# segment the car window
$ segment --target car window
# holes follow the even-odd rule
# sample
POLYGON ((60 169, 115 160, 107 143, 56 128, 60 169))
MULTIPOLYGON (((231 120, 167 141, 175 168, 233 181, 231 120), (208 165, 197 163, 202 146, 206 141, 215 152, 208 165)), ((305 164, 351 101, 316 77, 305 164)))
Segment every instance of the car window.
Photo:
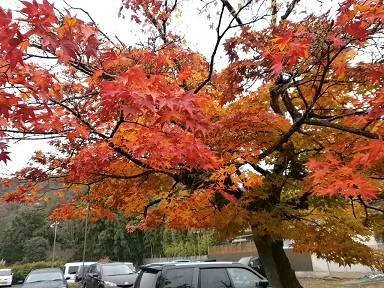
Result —
POLYGON ((82 264, 79 268, 78 272, 81 273, 83 273, 83 271, 86 272, 87 272, 87 271, 89 267, 90 266, 85 265, 87 266, 82 266, 82 264))
POLYGON ((174 269, 168 269, 166 272, 164 283, 164 287, 167 288, 188 288, 192 287, 192 283, 193 275, 194 268, 176 268, 174 269))
POLYGON ((200 288, 233 288, 229 277, 227 272, 225 268, 203 268, 205 269, 200 269, 200 288))
POLYGON ((227 268, 228 273, 234 285, 234 288, 249 288, 260 287, 258 286, 257 286, 260 280, 263 280, 259 276, 246 269, 242 268, 227 268))
POLYGON ((137 280, 134 287, 137 288, 155 288, 156 286, 157 280, 159 276, 160 272, 158 271, 151 270, 149 271, 141 271, 137 280))
POLYGON ((89 268, 88 273, 95 273, 96 269, 96 265, 91 265, 89 268))
POLYGON ((77 265, 75 266, 68 266, 68 270, 67 274, 76 274, 77 271, 79 266, 77 265))

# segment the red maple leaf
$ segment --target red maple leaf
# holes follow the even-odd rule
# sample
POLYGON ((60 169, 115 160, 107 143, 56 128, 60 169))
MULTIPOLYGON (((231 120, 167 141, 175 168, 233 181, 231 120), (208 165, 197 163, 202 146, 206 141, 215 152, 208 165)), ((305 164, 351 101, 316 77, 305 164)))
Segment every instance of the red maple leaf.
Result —
POLYGON ((9 45, 12 46, 16 47, 17 46, 23 41, 23 36, 18 29, 16 33, 16 38, 13 38, 8 41, 9 45))
POLYGON ((375 70, 367 72, 370 80, 373 84, 374 83, 380 80, 383 76, 383 71, 380 71, 375 70))
POLYGON ((357 38, 365 38, 367 34, 367 30, 364 26, 364 23, 359 21, 347 25, 345 28, 346 32, 352 36, 356 37, 357 38))
POLYGON ((273 58, 271 69, 271 76, 277 77, 275 76, 277 76, 282 72, 283 68, 282 57, 279 55, 274 55, 273 58))
POLYGON ((58 51, 55 53, 59 55, 59 62, 63 62, 63 63, 67 64, 69 60, 77 58, 76 53, 78 51, 78 47, 72 40, 65 36, 60 40, 60 45, 61 51, 58 51))
POLYGON ((6 164, 8 160, 11 160, 9 156, 7 155, 11 153, 9 151, 8 153, 5 149, 9 146, 6 143, 2 142, 0 142, 0 161, 2 161, 6 164))
POLYGON ((338 37, 334 34, 330 34, 329 37, 329 39, 333 41, 336 46, 342 46, 346 45, 346 42, 339 38, 336 38, 338 37))
POLYGON ((6 13, 2 7, 0 7, 0 27, 5 27, 9 25, 11 23, 12 19, 12 14, 10 10, 9 9, 6 13))
POLYGON ((279 49, 280 51, 284 50, 287 45, 291 39, 293 35, 292 31, 289 31, 282 36, 278 36, 271 40, 271 41, 275 43, 275 44, 279 49))
POLYGON ((53 9, 54 5, 55 4, 50 4, 47 0, 43 0, 43 3, 39 3, 35 0, 33 0, 32 3, 31 3, 27 1, 21 1, 25 7, 19 11, 27 15, 27 19, 23 19, 23 21, 36 24, 46 24, 50 25, 53 22, 58 22, 53 9))
POLYGON ((88 60, 92 56, 97 56, 97 48, 100 44, 101 43, 97 38, 95 35, 90 35, 87 40, 85 54, 88 60))

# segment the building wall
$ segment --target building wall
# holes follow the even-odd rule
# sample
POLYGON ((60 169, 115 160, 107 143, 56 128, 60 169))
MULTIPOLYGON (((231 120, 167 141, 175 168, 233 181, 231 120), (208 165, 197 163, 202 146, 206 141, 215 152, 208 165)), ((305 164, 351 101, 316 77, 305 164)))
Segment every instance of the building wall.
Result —
MULTIPOLYGON (((357 272, 362 273, 366 273, 375 272, 367 266, 366 266, 359 264, 348 266, 341 266, 337 263, 333 262, 329 262, 323 259, 319 258, 318 259, 315 255, 311 255, 313 267, 313 271, 318 272, 339 273, 337 272, 348 273, 353 273, 357 272)), ((375 237, 372 236, 365 244, 373 248, 384 249, 384 244, 382 243, 378 243, 375 238, 375 237)))
MULTIPOLYGON (((323 273, 327 275, 332 275, 332 273, 348 274, 349 273, 357 273, 368 274, 374 272, 369 267, 362 265, 341 266, 334 262, 329 262, 308 253, 294 253, 288 244, 284 245, 284 249, 294 271, 299 272, 310 272, 323 273)), ((242 257, 253 256, 257 256, 258 254, 254 242, 249 241, 247 242, 241 242, 233 244, 214 246, 208 248, 208 255, 185 257, 153 258, 144 259, 144 264, 159 262, 164 262, 182 259, 188 259, 192 261, 201 260, 214 259, 220 261, 231 261, 238 262, 242 257)), ((384 243, 377 243, 373 237, 367 243, 367 245, 375 248, 384 249, 384 243)))
MULTIPOLYGON (((248 256, 257 256, 258 254, 254 242, 242 242, 240 243, 208 247, 208 258, 213 259, 225 261, 239 261, 240 258, 248 256)), ((289 248, 285 248, 286 254, 292 266, 292 269, 296 271, 313 271, 311 255, 307 253, 295 253, 289 248)))
POLYGON ((334 262, 329 262, 323 259, 319 258, 312 254, 311 258, 313 266, 313 271, 316 272, 328 272, 329 274, 336 273, 353 273, 357 272, 362 273, 368 273, 373 272, 368 266, 360 265, 361 264, 356 265, 346 266, 341 266, 338 264, 334 262))

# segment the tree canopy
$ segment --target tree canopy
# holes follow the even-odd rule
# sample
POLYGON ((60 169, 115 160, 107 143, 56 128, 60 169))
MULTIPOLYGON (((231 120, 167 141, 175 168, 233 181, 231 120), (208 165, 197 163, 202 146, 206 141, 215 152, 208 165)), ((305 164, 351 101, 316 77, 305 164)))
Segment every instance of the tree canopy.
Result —
MULTIPOLYGON (((212 22, 211 28, 216 32, 216 41, 208 58, 193 50, 173 25, 188 13, 180 1, 123 0, 118 16, 140 23, 142 36, 148 40, 131 46, 103 32, 86 11, 70 6, 64 11, 58 11, 47 0, 39 1, 23 1, 19 13, 0 8, 0 161, 9 162, 8 141, 50 137, 53 150, 49 152, 36 151, 31 164, 14 175, 29 181, 2 197, 7 201, 32 201, 49 195, 41 195, 38 183, 54 178, 77 190, 74 198, 61 203, 51 215, 51 219, 91 216, 91 220, 113 216, 118 209, 137 220, 127 225, 129 230, 159 227, 164 224, 171 228, 210 228, 226 236, 235 235, 250 227, 261 259, 273 287, 300 287, 283 250, 283 239, 292 239, 294 251, 312 253, 343 265, 358 263, 378 268, 382 265, 383 253, 361 244, 368 237, 383 230, 383 104, 383 33, 384 3, 372 0, 344 0, 338 7, 321 5, 319 1, 242 1, 231 3, 226 0, 195 3, 212 22), (222 47, 229 62, 221 71, 215 68, 216 57, 222 47), (311 12, 313 5, 319 8, 311 12)), ((64 190, 54 192, 63 196, 64 190)))

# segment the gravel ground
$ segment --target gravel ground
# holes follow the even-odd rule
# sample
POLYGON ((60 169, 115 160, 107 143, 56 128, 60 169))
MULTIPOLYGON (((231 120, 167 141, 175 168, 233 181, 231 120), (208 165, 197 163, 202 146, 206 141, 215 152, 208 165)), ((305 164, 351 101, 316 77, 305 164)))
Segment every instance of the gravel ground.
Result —
POLYGON ((310 277, 306 278, 299 278, 299 282, 301 283, 304 288, 380 288, 384 288, 384 277, 381 277, 372 279, 366 278, 353 279, 347 278, 349 279, 337 278, 315 278, 310 277))

